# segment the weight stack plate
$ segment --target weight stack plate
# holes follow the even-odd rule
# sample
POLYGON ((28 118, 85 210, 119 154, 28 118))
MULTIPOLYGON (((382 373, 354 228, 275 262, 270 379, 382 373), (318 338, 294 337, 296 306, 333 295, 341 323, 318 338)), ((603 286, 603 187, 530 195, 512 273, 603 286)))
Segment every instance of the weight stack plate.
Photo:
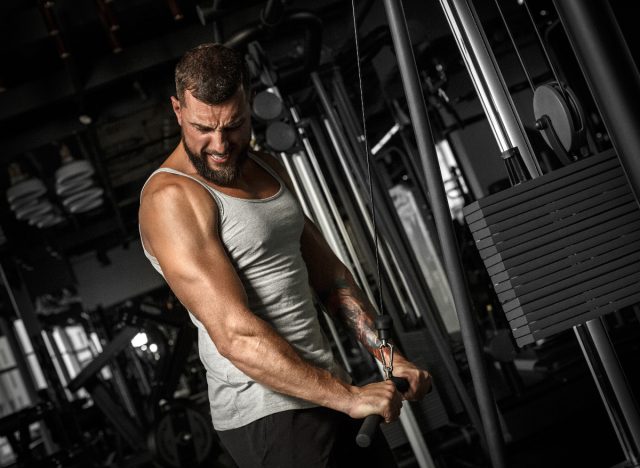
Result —
POLYGON ((588 158, 465 206, 463 212, 517 343, 521 347, 618 309, 640 302, 640 211, 614 151, 609 151, 588 158))

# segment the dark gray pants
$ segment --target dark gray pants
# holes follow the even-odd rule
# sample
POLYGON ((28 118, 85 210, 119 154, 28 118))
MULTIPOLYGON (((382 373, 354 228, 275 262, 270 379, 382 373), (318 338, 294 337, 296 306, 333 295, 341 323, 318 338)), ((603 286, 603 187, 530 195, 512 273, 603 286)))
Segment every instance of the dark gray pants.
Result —
POLYGON ((311 409, 286 411, 267 416, 240 428, 226 431, 217 431, 223 444, 240 468, 342 468, 363 466, 380 467, 396 467, 396 463, 384 437, 379 430, 369 449, 359 448, 355 443, 355 437, 363 420, 354 420, 343 414, 323 407, 311 408, 311 409))

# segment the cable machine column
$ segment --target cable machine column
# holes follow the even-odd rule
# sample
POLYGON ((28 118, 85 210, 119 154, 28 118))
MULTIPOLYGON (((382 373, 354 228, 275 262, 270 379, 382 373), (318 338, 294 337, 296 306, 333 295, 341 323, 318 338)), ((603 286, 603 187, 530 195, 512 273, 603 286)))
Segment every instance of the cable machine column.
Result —
POLYGON ((541 170, 525 132, 503 78, 475 12, 466 0, 439 0, 458 46, 490 125, 501 152, 505 152, 514 148, 518 149, 526 168, 533 177, 541 175, 541 170))
POLYGON ((401 3, 397 0, 385 0, 384 4, 413 125, 418 148, 425 165, 425 175, 431 197, 432 207, 440 241, 442 246, 445 265, 461 327, 463 339, 486 437, 486 444, 492 464, 496 468, 505 468, 504 444, 499 424, 495 402, 490 389, 483 360, 483 353, 474 324, 461 262, 458 253, 448 204, 442 181, 439 165, 426 111, 425 105, 401 3))

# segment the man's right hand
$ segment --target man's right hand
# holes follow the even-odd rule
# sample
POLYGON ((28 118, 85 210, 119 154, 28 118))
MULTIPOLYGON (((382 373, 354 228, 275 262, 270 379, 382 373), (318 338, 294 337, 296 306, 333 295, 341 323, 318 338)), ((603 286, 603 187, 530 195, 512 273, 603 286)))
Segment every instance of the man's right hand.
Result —
POLYGON ((402 397, 391 380, 373 383, 362 387, 352 387, 353 399, 348 415, 355 419, 360 419, 372 414, 379 414, 387 424, 398 419, 402 405, 402 397))

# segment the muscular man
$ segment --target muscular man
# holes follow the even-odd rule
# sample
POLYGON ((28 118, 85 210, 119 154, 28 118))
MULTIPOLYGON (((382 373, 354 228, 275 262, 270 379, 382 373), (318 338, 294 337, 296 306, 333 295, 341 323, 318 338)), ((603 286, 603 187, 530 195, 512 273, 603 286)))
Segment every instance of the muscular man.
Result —
POLYGON ((390 382, 375 383, 362 387, 353 386, 344 370, 336 363, 329 344, 320 327, 311 292, 315 290, 335 319, 342 320, 370 352, 377 351, 378 341, 372 318, 372 308, 345 266, 336 257, 312 222, 305 218, 295 197, 286 173, 273 156, 250 151, 250 95, 247 70, 240 55, 218 44, 204 44, 187 52, 176 67, 176 96, 170 99, 183 135, 178 146, 146 183, 142 193, 139 220, 145 253, 187 309, 199 331, 199 352, 206 371, 213 424, 226 448, 241 467, 275 466, 288 467, 353 466, 347 456, 358 457, 358 467, 363 457, 371 456, 371 466, 390 466, 389 454, 355 453, 353 428, 367 415, 380 414, 387 423, 398 419, 402 399, 420 400, 431 387, 430 376, 396 353, 394 361, 394 375, 408 379, 411 388, 401 397, 390 382))

